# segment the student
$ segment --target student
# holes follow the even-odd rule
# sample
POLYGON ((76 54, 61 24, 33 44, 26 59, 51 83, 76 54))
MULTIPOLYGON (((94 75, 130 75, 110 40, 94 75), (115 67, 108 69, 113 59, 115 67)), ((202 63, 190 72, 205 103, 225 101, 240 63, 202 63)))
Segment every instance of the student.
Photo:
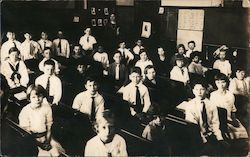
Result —
POLYGON ((246 70, 244 68, 238 67, 237 66, 236 73, 236 77, 235 77, 230 81, 229 90, 231 92, 236 95, 249 96, 250 92, 250 77, 246 75, 246 70))
POLYGON ((52 42, 48 39, 48 35, 47 32, 41 32, 41 39, 37 41, 39 43, 40 47, 40 53, 42 53, 46 47, 52 47, 52 42))
POLYGON ((39 47, 38 43, 32 40, 32 37, 30 33, 28 32, 27 31, 24 35, 25 39, 23 43, 21 45, 20 51, 22 60, 27 60, 34 59, 38 58, 38 53, 39 47))
POLYGON ((108 75, 112 78, 110 79, 115 80, 116 83, 115 84, 121 87, 122 84, 123 86, 123 84, 128 78, 128 72, 126 66, 122 63, 121 62, 121 53, 118 51, 117 50, 114 54, 113 59, 114 59, 114 63, 110 64, 108 68, 108 75))
POLYGON ((171 58, 170 63, 173 67, 175 65, 175 61, 177 56, 182 56, 184 61, 184 65, 186 66, 188 62, 188 61, 185 54, 186 52, 185 46, 183 44, 179 44, 178 46, 177 44, 177 53, 175 53, 171 58))
POLYGON ((108 54, 105 52, 104 51, 102 46, 98 46, 97 52, 93 55, 93 59, 96 61, 101 63, 105 71, 103 72, 106 73, 108 72, 106 71, 109 65, 109 61, 108 54))
POLYGON ((194 82, 192 89, 193 93, 195 97, 186 103, 185 112, 185 119, 191 122, 192 123, 197 124, 200 128, 200 134, 202 139, 203 145, 202 145, 200 150, 199 155, 220 155, 216 153, 218 153, 228 146, 228 143, 223 140, 222 134, 219 128, 220 124, 218 114, 217 108, 206 97, 206 89, 207 85, 205 84, 203 80, 197 80, 197 82, 194 82))
POLYGON ((71 54, 71 58, 74 59, 78 59, 83 58, 84 55, 81 48, 81 45, 77 44, 73 46, 73 50, 71 54))
POLYGON ((135 67, 131 69, 130 73, 129 78, 131 81, 128 85, 124 87, 123 92, 123 100, 125 100, 129 102, 130 103, 130 107, 131 115, 133 116, 139 113, 146 113, 149 109, 151 105, 151 101, 150 99, 149 92, 146 86, 142 84, 141 79, 141 70, 139 67, 135 67))
POLYGON ((58 74, 59 74, 60 70, 59 68, 59 64, 55 59, 51 58, 52 54, 51 49, 50 47, 46 47, 43 52, 43 54, 44 58, 42 60, 39 64, 39 70, 43 72, 44 70, 44 62, 48 60, 50 60, 54 61, 55 65, 55 73, 58 74))
POLYGON ((53 40, 53 52, 55 52, 55 55, 60 58, 62 59, 67 58, 71 57, 70 56, 70 48, 68 40, 64 38, 63 32, 62 31, 58 31, 58 35, 57 33, 58 38, 53 40))
POLYGON ((136 62, 135 66, 138 67, 140 67, 142 72, 143 72, 142 76, 144 77, 142 78, 145 78, 145 74, 144 73, 145 67, 149 65, 153 65, 153 62, 152 61, 148 59, 147 53, 145 49, 141 49, 143 50, 140 50, 139 54, 140 56, 140 60, 136 62))
POLYGON ((9 51, 9 57, 5 62, 4 60, 1 66, 1 71, 2 73, 6 78, 11 89, 12 88, 13 88, 21 86, 27 87, 27 85, 29 82, 29 77, 27 68, 24 62, 19 59, 20 52, 19 51, 16 47, 12 47, 9 51))
POLYGON ((226 50, 224 49, 220 49, 218 57, 220 58, 216 60, 213 65, 213 68, 216 69, 221 70, 219 71, 229 77, 231 76, 232 72, 231 68, 231 64, 230 64, 229 60, 226 60, 226 50))
POLYGON ((7 59, 9 52, 10 48, 15 47, 19 50, 20 50, 21 43, 15 39, 15 33, 10 31, 8 31, 6 35, 6 36, 8 39, 7 41, 2 44, 1 49, 1 61, 3 61, 7 59))
POLYGON ((55 63, 53 60, 49 59, 44 62, 44 74, 40 75, 37 79, 36 77, 35 83, 36 85, 40 85, 44 88, 45 88, 48 93, 48 102, 52 104, 58 105, 60 100, 61 100, 62 94, 62 83, 60 79, 55 74, 55 63))
POLYGON ((138 39, 134 48, 133 49, 134 54, 139 55, 140 50, 145 48, 142 46, 142 41, 139 39, 138 39))
POLYGON ((134 55, 129 51, 130 50, 126 48, 126 45, 124 41, 123 41, 121 42, 120 42, 118 50, 119 51, 121 52, 122 59, 122 63, 124 63, 126 65, 131 61, 134 59, 134 55))
POLYGON ((208 69, 205 67, 201 65, 200 60, 200 53, 201 52, 195 51, 191 53, 190 58, 192 61, 189 65, 188 68, 189 72, 192 73, 202 75, 206 74, 205 73, 208 69))
POLYGON ((246 130, 240 122, 236 117, 236 112, 237 110, 235 106, 235 98, 233 94, 227 90, 228 85, 229 81, 226 75, 221 73, 215 76, 215 82, 217 89, 217 90, 211 93, 210 99, 213 105, 217 107, 223 108, 227 110, 227 118, 228 128, 230 135, 231 139, 245 138, 249 138, 248 137, 246 130))
POLYGON ((78 94, 75 98, 73 102, 72 108, 77 110, 89 116, 91 121, 93 122, 95 119, 96 115, 97 115, 103 111, 104 111, 104 100, 102 96, 98 93, 98 85, 96 81, 93 78, 87 77, 84 84, 85 84, 86 91, 84 91, 78 94))
POLYGON ((62 153, 64 153, 64 151, 60 144, 56 141, 54 139, 51 134, 51 127, 53 123, 52 110, 49 104, 43 101, 46 95, 46 91, 43 87, 39 85, 35 86, 36 85, 30 85, 27 90, 27 97, 30 102, 30 103, 25 106, 21 111, 19 115, 19 123, 20 127, 29 132, 35 137, 38 147, 39 153, 38 151, 38 156, 58 156, 62 153))
POLYGON ((86 55, 91 55, 92 51, 94 47, 94 44, 98 43, 97 42, 94 36, 91 35, 91 28, 86 28, 84 31, 85 34, 80 38, 79 43, 82 47, 83 50, 85 51, 86 55))
POLYGON ((158 75, 169 78, 170 68, 170 61, 167 57, 166 53, 162 47, 158 47, 157 53, 158 53, 157 59, 154 62, 155 69, 158 75))
POLYGON ((190 58, 190 55, 195 51, 196 43, 193 41, 189 41, 188 44, 188 50, 186 52, 186 57, 189 58, 190 58))
POLYGON ((170 79, 173 80, 179 81, 184 83, 184 85, 187 85, 188 84, 190 80, 189 79, 188 69, 184 66, 184 58, 183 56, 179 54, 180 55, 176 55, 175 60, 176 58, 176 64, 173 68, 170 73, 170 79))
POLYGON ((85 156, 101 156, 105 157, 118 156, 124 157, 128 156, 127 150, 126 148, 126 144, 125 140, 121 136, 116 133, 114 116, 113 115, 109 110, 106 110, 96 117, 95 130, 96 128, 97 135, 88 141, 85 147, 84 157, 85 156))

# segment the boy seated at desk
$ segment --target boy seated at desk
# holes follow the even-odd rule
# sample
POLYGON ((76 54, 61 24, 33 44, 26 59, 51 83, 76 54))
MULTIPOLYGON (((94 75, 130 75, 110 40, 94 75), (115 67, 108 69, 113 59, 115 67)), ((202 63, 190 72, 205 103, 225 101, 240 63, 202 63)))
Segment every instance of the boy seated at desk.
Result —
POLYGON ((108 110, 104 110, 101 114, 97 115, 96 120, 95 127, 97 134, 97 135, 88 141, 85 147, 85 151, 84 155, 87 156, 104 156, 108 157, 117 156, 121 156, 123 157, 128 156, 127 150, 126 148, 126 144, 125 140, 121 136, 116 133, 115 128, 115 122, 113 114, 108 110))
POLYGON ((46 95, 46 91, 42 86, 38 85, 32 85, 28 87, 27 92, 27 96, 30 103, 24 107, 21 111, 19 115, 19 123, 20 127, 29 132, 33 135, 37 142, 39 153, 38 151, 38 156, 58 156, 62 153, 64 153, 64 150, 58 142, 54 140, 51 134, 51 127, 53 123, 52 110, 50 106, 47 102, 43 101, 46 95))
POLYGON ((55 75, 55 63, 53 60, 49 59, 44 62, 44 69, 43 67, 44 74, 43 74, 36 78, 35 83, 36 85, 40 85, 44 88, 45 88, 48 94, 48 96, 47 101, 52 104, 58 105, 60 100, 61 100, 62 94, 62 83, 60 79, 60 78, 55 75))

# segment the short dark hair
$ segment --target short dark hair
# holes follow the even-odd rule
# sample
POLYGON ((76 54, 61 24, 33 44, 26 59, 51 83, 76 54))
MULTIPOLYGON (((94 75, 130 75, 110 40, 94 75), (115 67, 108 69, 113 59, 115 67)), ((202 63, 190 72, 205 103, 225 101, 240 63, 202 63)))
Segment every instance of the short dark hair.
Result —
POLYGON ((229 83, 229 79, 226 75, 222 73, 218 73, 218 74, 214 76, 214 81, 221 80, 227 81, 226 82, 228 87, 229 83))
POLYGON ((184 50, 185 52, 186 50, 186 49, 184 45, 185 44, 178 44, 177 47, 177 51, 178 53, 178 49, 182 47, 184 50))
POLYGON ((140 68, 141 67, 133 67, 132 69, 131 67, 130 74, 135 73, 139 74, 140 76, 142 73, 142 72, 140 68))
POLYGON ((26 91, 27 95, 27 99, 30 100, 30 95, 32 91, 36 91, 36 94, 39 95, 41 94, 43 97, 46 97, 48 93, 46 91, 41 85, 37 85, 31 84, 27 89, 26 91))
POLYGON ((88 81, 91 82, 93 82, 98 85, 97 80, 95 78, 91 77, 86 77, 84 81, 84 85, 86 85, 88 81))
POLYGON ((198 56, 200 59, 200 52, 199 51, 195 51, 190 54, 190 59, 194 59, 195 56, 198 56))
POLYGON ((51 53, 52 51, 51 47, 45 47, 43 51, 43 52, 47 50, 50 50, 51 53))
POLYGON ((20 52, 16 47, 13 47, 9 49, 9 54, 11 54, 13 52, 17 52, 19 56, 20 52))
POLYGON ((195 85, 197 85, 198 84, 207 89, 208 87, 208 83, 204 78, 201 78, 193 80, 190 84, 192 89, 194 89, 195 85))
POLYGON ((196 46, 196 43, 192 40, 193 41, 189 41, 188 44, 189 45, 191 43, 195 44, 193 45, 196 46))
POLYGON ((114 56, 116 54, 120 54, 121 56, 121 52, 119 51, 115 51, 113 55, 114 56))
POLYGON ((147 54, 147 52, 145 48, 142 48, 141 50, 140 48, 139 55, 144 52, 147 54))
POLYGON ((153 68, 154 69, 155 69, 153 65, 147 65, 144 70, 144 74, 147 74, 148 70, 153 68))
POLYGON ((55 69, 55 62, 53 60, 49 59, 45 61, 44 64, 45 65, 52 65, 55 69))

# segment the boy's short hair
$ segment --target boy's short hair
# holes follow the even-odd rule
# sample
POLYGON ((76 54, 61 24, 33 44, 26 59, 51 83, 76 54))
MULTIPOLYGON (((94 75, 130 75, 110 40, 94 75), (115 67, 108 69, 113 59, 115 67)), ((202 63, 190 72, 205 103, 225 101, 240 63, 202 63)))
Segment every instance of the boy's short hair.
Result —
POLYGON ((229 81, 228 77, 224 74, 222 73, 218 73, 218 74, 214 76, 214 81, 221 80, 227 81, 226 82, 228 87, 229 81))
POLYGON ((193 41, 194 40, 190 41, 189 40, 188 45, 191 43, 193 43, 195 47, 196 43, 193 41))
POLYGON ((139 74, 141 77, 142 72, 140 67, 133 67, 132 69, 131 67, 130 74, 135 73, 139 74))
POLYGON ((52 51, 51 47, 45 47, 43 51, 43 52, 47 50, 50 50, 51 53, 52 51))
POLYGON ((198 84, 207 89, 208 87, 208 83, 204 78, 201 78, 193 80, 190 84, 191 88, 194 89, 195 85, 197 85, 198 84))
POLYGON ((100 113, 96 115, 96 124, 100 123, 100 121, 104 119, 105 120, 109 123, 111 124, 115 124, 115 119, 114 114, 110 111, 112 110, 106 109, 100 113))
POLYGON ((98 85, 97 80, 95 78, 91 77, 86 77, 86 79, 84 81, 84 85, 86 85, 88 81, 91 82, 93 82, 98 85))
POLYGON ((116 54, 120 54, 121 56, 121 52, 119 51, 115 51, 113 55, 114 57, 115 55, 116 54))
POLYGON ((153 65, 147 65, 144 70, 144 72, 145 76, 148 72, 148 70, 153 68, 154 69, 155 69, 153 65))
POLYGON ((200 52, 199 51, 195 51, 190 54, 190 59, 194 59, 196 55, 197 56, 200 58, 200 52))
POLYGON ((17 52, 19 56, 20 52, 16 47, 13 47, 9 49, 9 54, 11 54, 13 52, 17 52))
POLYGON ((141 50, 140 48, 139 55, 143 53, 144 51, 147 55, 147 52, 145 48, 142 48, 141 50))
POLYGON ((55 62, 53 60, 49 59, 44 62, 44 66, 47 65, 53 65, 51 66, 55 67, 55 62))
POLYGON ((39 95, 41 94, 44 98, 45 97, 47 96, 47 92, 46 91, 41 85, 36 85, 32 84, 27 88, 26 92, 28 101, 29 99, 30 101, 30 97, 31 91, 36 91, 36 94, 39 95))

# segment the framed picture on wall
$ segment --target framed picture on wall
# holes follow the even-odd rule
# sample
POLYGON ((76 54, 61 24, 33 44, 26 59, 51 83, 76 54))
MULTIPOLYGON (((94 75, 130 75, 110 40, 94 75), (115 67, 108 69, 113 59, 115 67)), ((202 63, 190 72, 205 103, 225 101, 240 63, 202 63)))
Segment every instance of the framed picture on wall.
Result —
POLYGON ((96 15, 96 10, 93 6, 91 9, 91 15, 96 15))
POLYGON ((95 28, 96 24, 96 19, 92 19, 91 22, 92 26, 94 26, 95 28))
POLYGON ((103 26, 102 21, 102 19, 98 19, 97 23, 99 27, 100 26, 103 26))
POLYGON ((106 26, 108 22, 108 19, 104 19, 103 21, 103 25, 106 26))
POLYGON ((108 8, 104 8, 104 15, 109 15, 109 12, 108 8))

